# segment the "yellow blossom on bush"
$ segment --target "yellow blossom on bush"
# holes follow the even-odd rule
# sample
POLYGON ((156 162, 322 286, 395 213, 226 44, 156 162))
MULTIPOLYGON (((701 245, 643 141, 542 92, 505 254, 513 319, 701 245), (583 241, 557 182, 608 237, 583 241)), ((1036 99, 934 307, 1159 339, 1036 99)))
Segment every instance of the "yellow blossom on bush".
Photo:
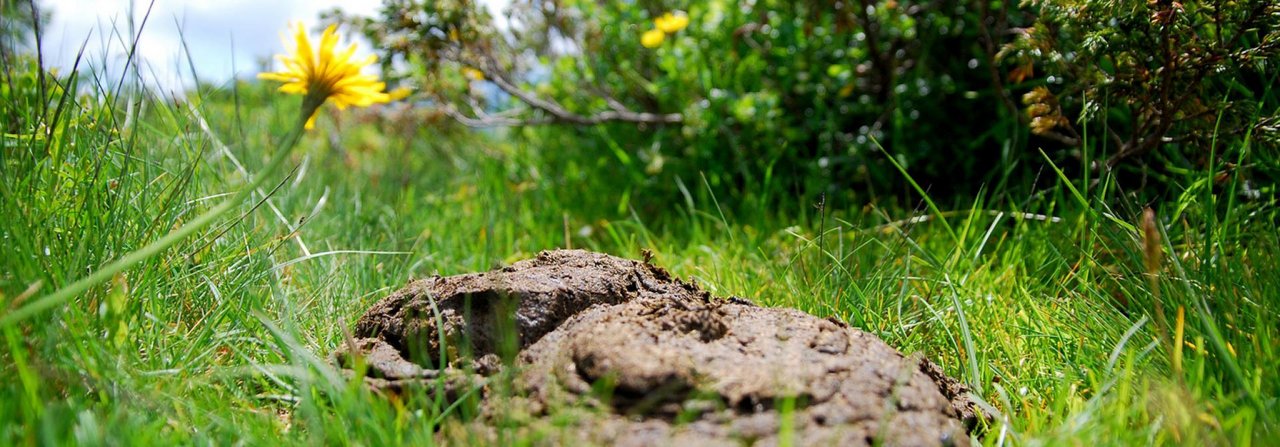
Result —
MULTIPOLYGON (((349 106, 366 107, 376 103, 390 102, 391 98, 385 91, 385 83, 379 81, 377 76, 360 73, 361 69, 376 61, 375 55, 359 60, 352 60, 356 48, 354 43, 341 52, 336 50, 338 39, 335 26, 331 25, 322 34, 319 48, 314 49, 300 21, 294 25, 295 46, 289 54, 276 56, 284 66, 284 71, 260 73, 257 78, 282 82, 279 92, 306 95, 308 101, 314 102, 314 107, 306 123, 306 129, 314 128, 315 112, 322 103, 330 101, 341 110, 349 106)), ((285 46, 289 47, 289 39, 285 37, 285 46)))
POLYGON ((389 99, 392 101, 398 101, 408 97, 412 92, 412 90, 406 87, 399 87, 388 92, 389 99))
POLYGON ((851 84, 846 85, 840 89, 839 88, 838 95, 841 98, 846 98, 852 95, 854 88, 854 84, 850 83, 851 84))
POLYGON ((656 48, 662 43, 665 38, 665 33, 661 30, 656 28, 646 31, 641 38, 641 44, 647 48, 656 48))
POLYGON ((466 78, 477 81, 484 80, 485 78, 484 73, 477 69, 470 67, 464 67, 461 71, 466 78))
POLYGON ((687 27, 689 23, 689 17, 683 13, 677 14, 669 12, 659 17, 654 20, 654 29, 649 30, 644 33, 641 38, 641 44, 647 48, 655 48, 661 45, 667 34, 673 34, 687 27))
POLYGON ((667 34, 678 32, 688 26, 689 22, 688 16, 682 13, 678 15, 668 12, 654 20, 656 28, 667 34))

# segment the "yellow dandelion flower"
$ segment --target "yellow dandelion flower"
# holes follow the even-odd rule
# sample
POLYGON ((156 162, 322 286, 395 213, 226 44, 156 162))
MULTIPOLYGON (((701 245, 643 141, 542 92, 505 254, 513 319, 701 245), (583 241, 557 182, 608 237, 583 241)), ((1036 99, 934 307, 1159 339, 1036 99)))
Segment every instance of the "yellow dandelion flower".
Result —
POLYGON ((655 48, 661 45, 666 36, 662 30, 656 28, 645 32, 641 38, 641 44, 647 48, 655 48))
MULTIPOLYGON (((385 91, 385 83, 379 81, 377 76, 360 73, 361 69, 375 62, 377 58, 373 55, 357 60, 351 59, 356 49, 354 43, 341 52, 337 51, 338 37, 335 26, 331 25, 322 34, 319 48, 314 49, 301 22, 294 25, 294 38, 296 45, 289 54, 276 56, 283 65, 285 70, 258 74, 259 79, 278 81, 284 83, 278 90, 284 93, 305 95, 304 106, 311 108, 305 128, 313 129, 317 110, 325 101, 330 101, 341 110, 349 106, 366 107, 376 103, 390 102, 391 98, 385 91)), ((289 48, 289 40, 285 37, 285 46, 289 48)))
POLYGON ((669 34, 677 32, 687 27, 689 23, 689 19, 688 16, 682 13, 677 15, 669 12, 657 18, 654 22, 657 29, 669 34))

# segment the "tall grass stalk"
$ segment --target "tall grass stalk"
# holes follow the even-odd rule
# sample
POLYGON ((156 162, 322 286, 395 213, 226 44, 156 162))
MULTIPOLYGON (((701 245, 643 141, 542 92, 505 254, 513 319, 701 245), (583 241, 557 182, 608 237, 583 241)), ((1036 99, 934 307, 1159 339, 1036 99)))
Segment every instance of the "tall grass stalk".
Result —
POLYGON ((301 118, 278 145, 275 153, 264 169, 245 186, 218 205, 206 211, 181 227, 142 247, 49 294, 26 304, 0 318, 0 327, 10 326, 67 301, 95 286, 104 283, 115 275, 139 263, 155 256, 215 222, 229 211, 239 206, 284 164, 303 132, 306 121, 323 102, 323 97, 318 101, 309 95, 303 102, 301 118))

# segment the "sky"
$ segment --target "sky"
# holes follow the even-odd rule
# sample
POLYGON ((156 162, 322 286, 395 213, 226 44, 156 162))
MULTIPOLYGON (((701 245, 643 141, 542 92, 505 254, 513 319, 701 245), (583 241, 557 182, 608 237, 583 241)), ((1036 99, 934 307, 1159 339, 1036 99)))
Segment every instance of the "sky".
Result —
MULTIPOLYGON (((338 7, 353 15, 374 16, 381 1, 303 0, 155 0, 150 16, 139 40, 138 53, 144 62, 143 74, 148 84, 167 92, 179 92, 185 86, 194 85, 182 44, 184 39, 192 55, 191 60, 201 81, 219 83, 238 77, 250 77, 257 73, 259 60, 286 51, 280 36, 294 21, 303 21, 311 31, 319 21, 319 12, 338 7)), ((81 45, 87 43, 84 59, 99 69, 105 56, 109 66, 117 70, 123 65, 127 52, 127 32, 131 9, 136 24, 140 22, 151 0, 45 0, 38 2, 41 8, 52 13, 52 21, 44 31, 43 53, 48 65, 67 70, 72 66, 81 45)), ((489 0, 484 2, 492 11, 506 0, 489 0)), ((357 55, 372 53, 367 44, 361 43, 357 55)), ((344 35, 342 41, 345 45, 353 35, 344 35)))

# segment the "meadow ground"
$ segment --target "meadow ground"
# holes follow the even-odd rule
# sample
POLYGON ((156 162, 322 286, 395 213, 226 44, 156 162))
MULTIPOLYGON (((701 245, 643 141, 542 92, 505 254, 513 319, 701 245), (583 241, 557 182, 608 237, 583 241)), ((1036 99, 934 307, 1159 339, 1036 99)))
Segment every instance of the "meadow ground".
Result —
MULTIPOLYGON (((1019 198, 995 188, 970 201, 899 206, 870 202, 796 206, 786 197, 714 197, 686 178, 687 192, 677 201, 633 196, 609 174, 612 153, 591 164, 565 164, 542 156, 558 148, 528 147, 517 135, 409 125, 395 105, 376 111, 326 116, 293 152, 288 176, 281 174, 223 221, 106 283, 44 312, 5 320, 0 365, 0 444, 379 445, 438 441, 438 430, 474 416, 475 400, 390 402, 337 375, 326 359, 369 305, 414 278, 487 270, 557 247, 585 248, 637 259, 649 249, 655 262, 713 292, 836 318, 875 334, 905 353, 923 352, 1001 414, 985 428, 984 445, 1272 444, 1280 439, 1276 422, 1280 285, 1280 236, 1274 204, 1238 201, 1239 177, 1215 182, 1215 172, 1192 173, 1181 200, 1157 205, 1154 224, 1143 225, 1141 207, 1127 206, 1109 177, 1092 188, 1058 175, 1055 186, 1019 198)), ((0 312, 7 316, 76 278, 169 232, 238 188, 267 160, 298 105, 258 84, 222 85, 179 101, 131 93, 85 73, 64 90, 32 73, 28 90, 7 90, 10 118, 44 125, 31 133, 4 134, 0 154, 0 312)), ((539 433, 512 427, 505 443, 536 442, 539 433)))

